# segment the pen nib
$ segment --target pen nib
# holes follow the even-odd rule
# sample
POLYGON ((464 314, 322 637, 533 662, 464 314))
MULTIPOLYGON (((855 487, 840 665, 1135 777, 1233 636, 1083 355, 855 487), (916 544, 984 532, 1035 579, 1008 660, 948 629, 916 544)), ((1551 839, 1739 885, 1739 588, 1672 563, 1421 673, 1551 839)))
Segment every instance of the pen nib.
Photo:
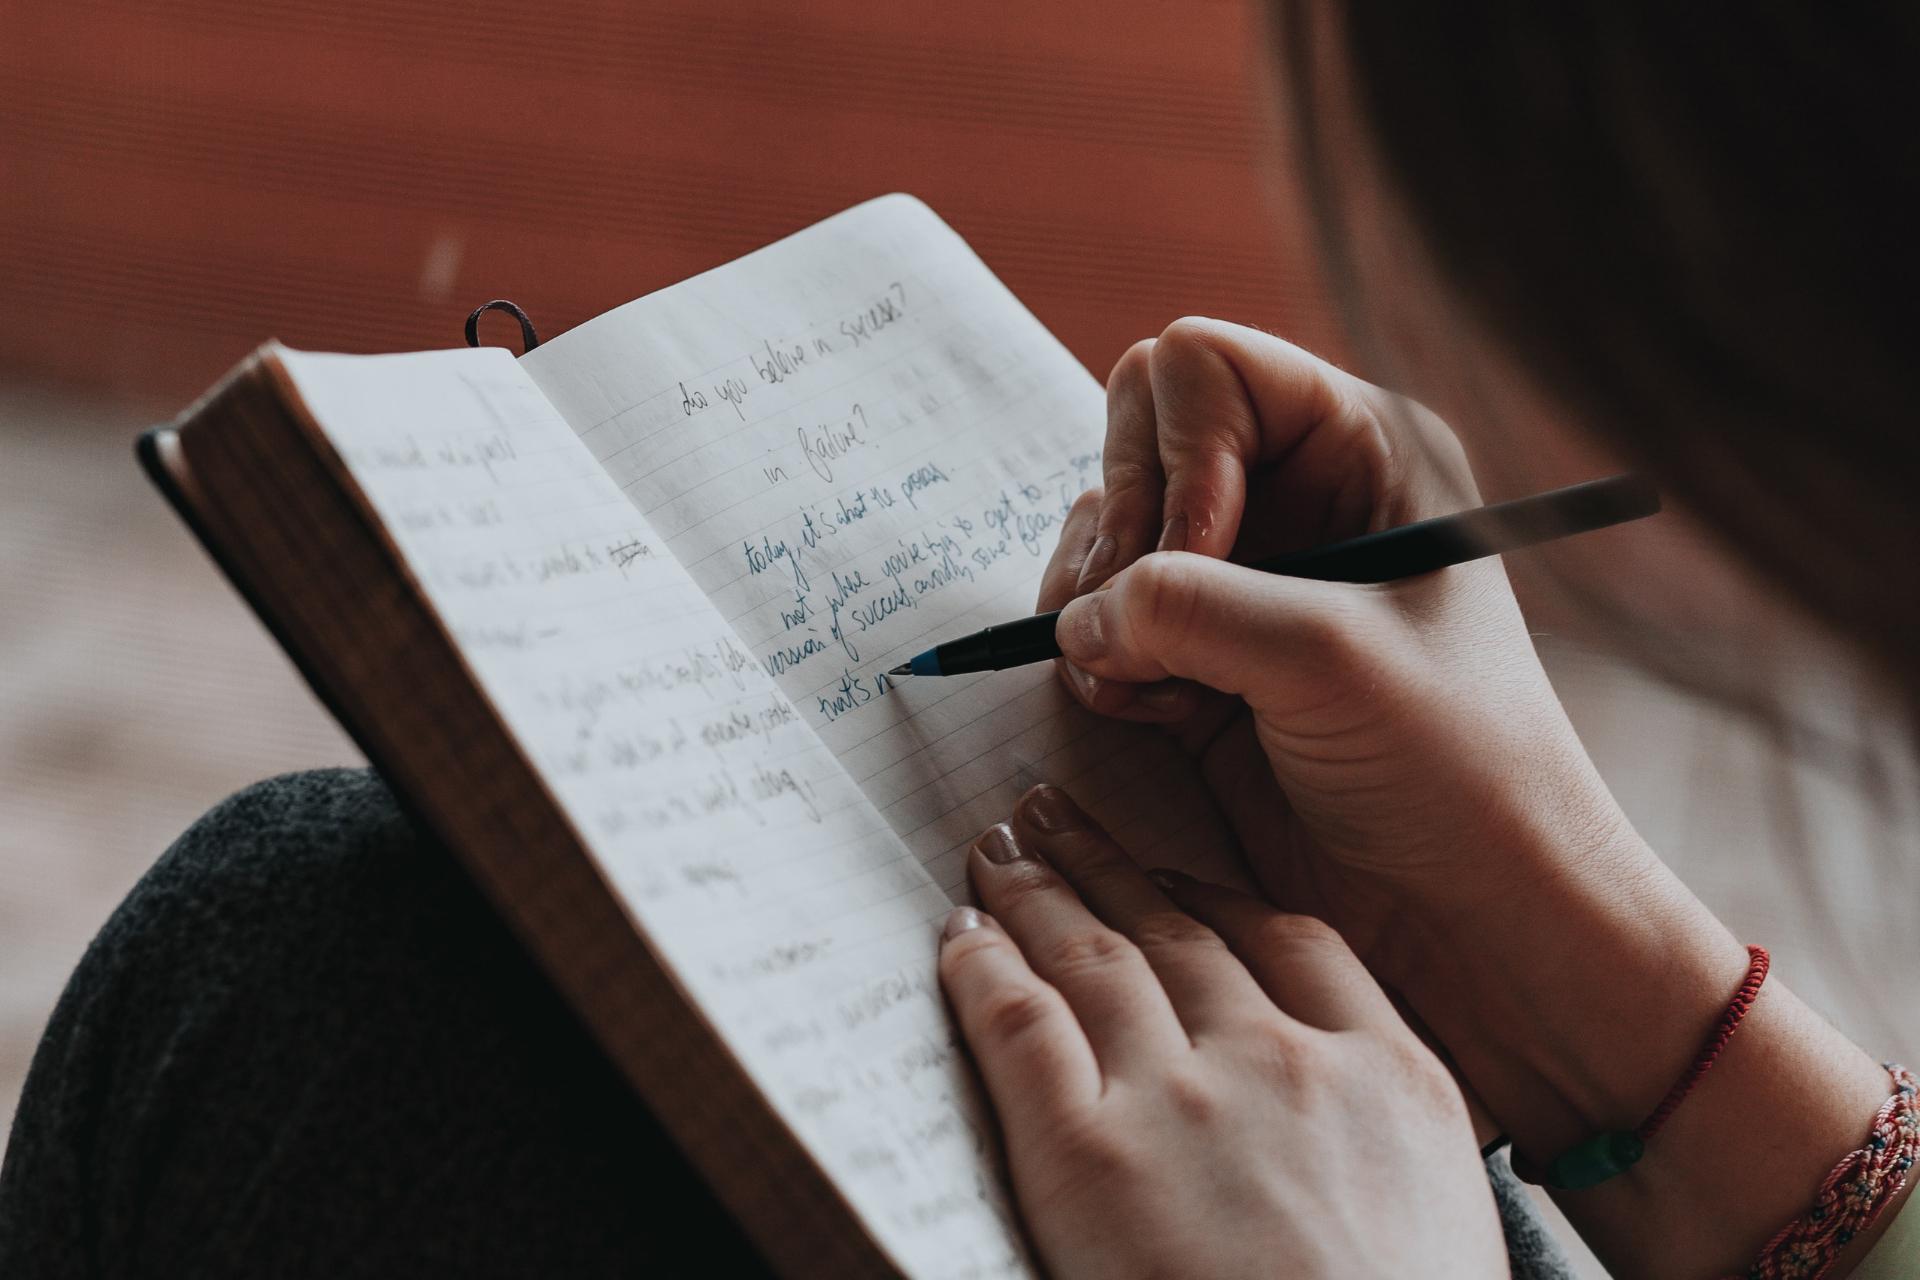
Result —
POLYGON ((886 673, 888 676, 893 677, 912 674, 912 670, 911 663, 904 663, 889 669, 886 673))

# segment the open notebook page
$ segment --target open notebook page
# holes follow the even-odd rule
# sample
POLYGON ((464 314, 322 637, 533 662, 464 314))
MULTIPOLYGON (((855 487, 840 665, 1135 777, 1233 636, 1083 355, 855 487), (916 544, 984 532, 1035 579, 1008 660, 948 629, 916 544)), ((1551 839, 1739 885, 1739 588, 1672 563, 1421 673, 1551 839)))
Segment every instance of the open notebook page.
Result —
POLYGON ((498 349, 368 357, 281 354, 308 406, 368 497, 476 676, 627 907, 754 1079, 908 1275, 932 1277, 1028 1273, 992 1168, 991 1144, 942 1011, 933 967, 938 924, 951 905, 725 622, 510 356, 498 349))
POLYGON ((528 353, 521 362, 938 882, 957 898, 965 894, 965 844, 1036 780, 1066 785, 1146 866, 1177 866, 1222 882, 1238 876, 1219 822, 1187 761, 1157 732, 1097 719, 1071 703, 1047 665, 972 677, 889 681, 884 671, 934 643, 1030 613, 1068 505, 1099 478, 1105 402, 1100 386, 937 216, 915 198, 893 195, 868 202, 739 260, 609 312, 528 353))

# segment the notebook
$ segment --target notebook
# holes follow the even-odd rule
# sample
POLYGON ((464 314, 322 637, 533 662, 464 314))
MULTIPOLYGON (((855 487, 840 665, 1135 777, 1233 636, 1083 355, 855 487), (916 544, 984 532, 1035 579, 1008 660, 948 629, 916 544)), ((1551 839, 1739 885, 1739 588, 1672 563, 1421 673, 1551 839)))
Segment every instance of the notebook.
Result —
POLYGON ((997 1136, 937 987, 937 930, 951 906, 966 901, 966 845, 1037 780, 1067 786, 1141 862, 1236 881, 1233 847, 1189 763, 1155 731, 1095 719, 1071 703, 1047 666, 958 678, 890 681, 884 671, 937 641, 1029 613, 1070 501, 1101 478, 1102 388, 925 204, 893 194, 865 203, 726 265, 613 310, 516 358, 498 347, 365 356, 261 348, 181 418, 142 439, 147 469, 400 797, 463 863, 777 1271, 791 1275, 1013 1276, 1034 1269, 1005 1186, 997 1136))

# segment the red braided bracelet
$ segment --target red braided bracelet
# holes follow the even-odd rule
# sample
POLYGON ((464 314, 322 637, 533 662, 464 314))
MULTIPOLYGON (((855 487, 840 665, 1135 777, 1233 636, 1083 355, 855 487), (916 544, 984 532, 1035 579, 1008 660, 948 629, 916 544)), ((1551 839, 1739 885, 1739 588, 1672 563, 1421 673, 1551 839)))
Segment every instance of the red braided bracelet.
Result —
POLYGON ((1714 1063, 1754 1003, 1770 968, 1770 955, 1762 946, 1748 945, 1750 963, 1745 977, 1697 1058, 1649 1116, 1633 1131, 1642 1144, 1655 1135, 1714 1063))
POLYGON ((1874 1223, 1905 1186, 1916 1160, 1920 1160, 1920 1104, 1914 1076, 1900 1065, 1884 1063, 1895 1089, 1873 1118, 1866 1145, 1840 1160, 1820 1186, 1812 1209, 1773 1236, 1748 1272, 1727 1280, 1817 1280, 1826 1274, 1846 1246, 1874 1223))
POLYGON ((1562 1189, 1579 1189, 1594 1186, 1625 1171, 1642 1157, 1646 1144, 1664 1125, 1715 1062, 1754 1003, 1770 968, 1770 956, 1762 946, 1748 945, 1750 962, 1746 975, 1692 1063, 1647 1117, 1634 1130, 1605 1132, 1561 1153, 1543 1171, 1531 1166, 1517 1150, 1513 1154, 1514 1172, 1526 1181, 1562 1189))

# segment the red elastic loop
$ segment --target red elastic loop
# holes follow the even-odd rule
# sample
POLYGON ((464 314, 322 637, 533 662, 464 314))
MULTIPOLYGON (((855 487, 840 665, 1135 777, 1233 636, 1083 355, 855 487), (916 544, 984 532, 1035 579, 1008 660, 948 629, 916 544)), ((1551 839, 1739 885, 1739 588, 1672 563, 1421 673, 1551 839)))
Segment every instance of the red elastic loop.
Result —
POLYGON ((1657 1133, 1715 1062, 1754 1003, 1770 968, 1770 955, 1764 947, 1748 945, 1750 964, 1745 977, 1698 1056, 1658 1105, 1633 1132, 1644 1143, 1657 1133))

